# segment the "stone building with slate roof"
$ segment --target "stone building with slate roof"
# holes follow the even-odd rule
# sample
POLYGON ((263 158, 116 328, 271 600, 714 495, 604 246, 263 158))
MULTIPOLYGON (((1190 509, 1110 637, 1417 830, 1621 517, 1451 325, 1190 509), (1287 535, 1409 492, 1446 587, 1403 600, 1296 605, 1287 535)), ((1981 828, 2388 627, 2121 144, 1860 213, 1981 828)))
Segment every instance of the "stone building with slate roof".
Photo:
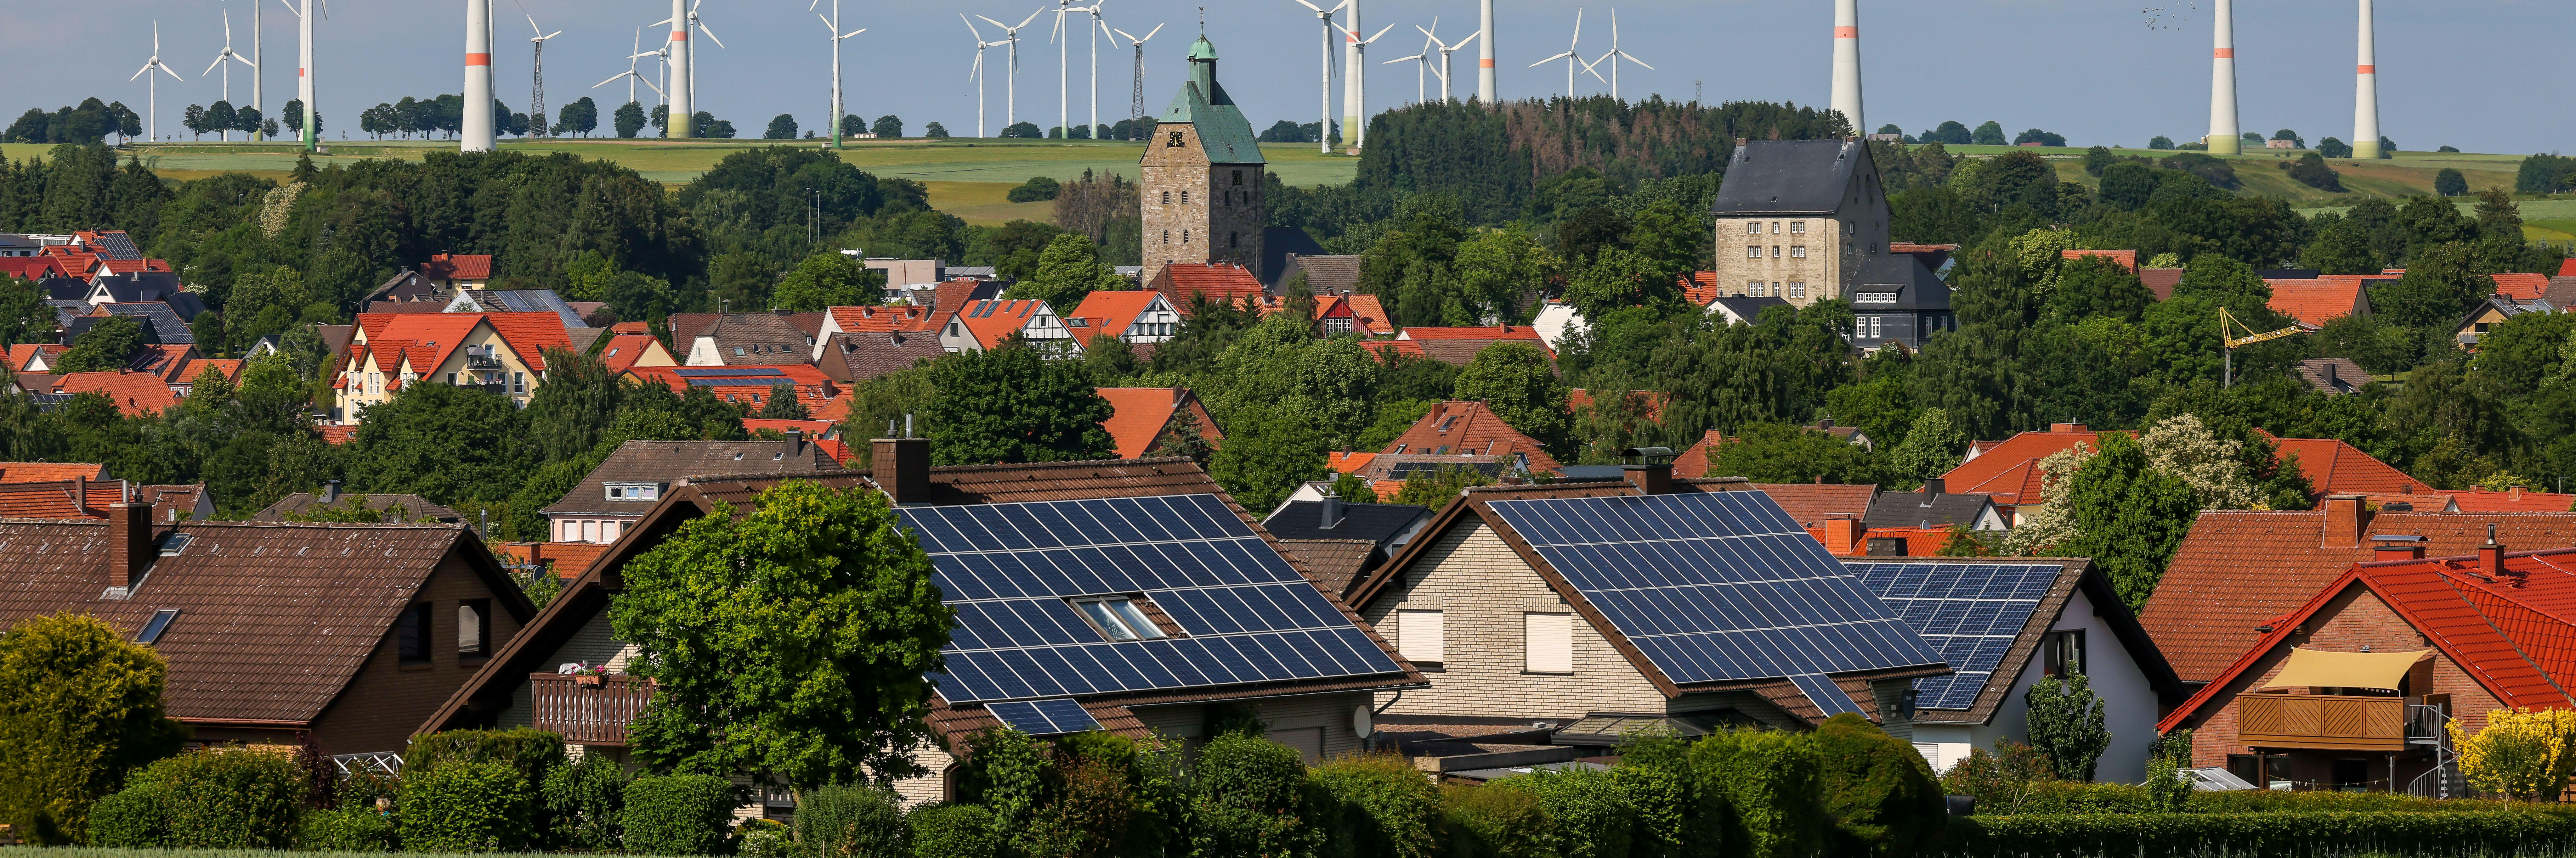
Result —
POLYGON ((448 697, 536 611, 469 529, 462 527, 159 521, 147 503, 110 505, 106 521, 0 520, 0 627, 65 611, 97 617, 169 661, 166 714, 192 727, 194 742, 293 746, 306 735, 328 755, 402 752, 410 729, 448 697))
POLYGON ((1820 300, 1846 297, 1870 261, 1889 254, 1889 213, 1886 194, 1867 146, 1858 140, 1805 140, 1797 141, 1739 141, 1710 212, 1715 221, 1715 286, 1726 297, 1778 297, 1802 307, 1820 300))
POLYGON ((499 654, 417 728, 421 733, 475 726, 537 726, 595 751, 623 755, 626 723, 652 693, 643 679, 623 675, 638 650, 612 636, 607 610, 625 564, 724 503, 741 516, 757 509, 760 494, 788 478, 885 492, 933 559, 942 593, 960 615, 927 721, 935 743, 913 751, 933 774, 894 785, 907 806, 952 798, 956 741, 1000 722, 1040 735, 1092 728, 1138 737, 1154 732, 1195 745, 1208 736, 1208 721, 1226 707, 1246 707, 1267 726, 1269 738, 1299 749, 1311 762, 1364 749, 1373 695, 1427 685, 1370 627, 1313 582, 1315 573, 1265 531, 1189 458, 1171 458, 932 468, 925 439, 872 440, 872 470, 694 476, 662 497, 637 526, 626 530, 499 654), (611 670, 601 687, 581 692, 554 670, 575 661, 611 670), (1224 588, 1202 586, 1209 571, 1243 576, 1224 588), (981 542, 1001 532, 1015 534, 1011 545, 981 542), (1260 604, 1233 600, 1252 591, 1268 597, 1260 604), (1050 560, 1043 576, 1023 558, 1050 560), (565 705, 585 693, 586 709, 565 705), (1126 560, 1102 565, 1111 550, 1126 560))
POLYGON ((1160 118, 1140 162, 1140 185, 1145 267, 1139 282, 1154 284, 1165 266, 1175 263, 1229 263, 1250 269, 1257 279, 1264 264, 1264 158, 1251 125, 1216 78, 1217 53, 1203 34, 1189 49, 1190 75, 1160 118))

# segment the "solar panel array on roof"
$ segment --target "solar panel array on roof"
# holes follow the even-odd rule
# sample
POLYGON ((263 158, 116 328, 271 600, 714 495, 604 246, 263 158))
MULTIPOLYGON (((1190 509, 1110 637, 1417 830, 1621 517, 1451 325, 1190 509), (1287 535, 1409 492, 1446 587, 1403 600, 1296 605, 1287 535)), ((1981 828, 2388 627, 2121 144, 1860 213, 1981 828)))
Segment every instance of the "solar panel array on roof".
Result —
POLYGON ((1790 677, 1792 684, 1817 705, 1824 715, 1830 716, 1847 712, 1857 714, 1861 711, 1853 699, 1829 678, 1819 674, 1803 674, 1790 677))
POLYGON ((1747 491, 1492 501, 1489 506, 1677 685, 1939 665, 1941 658, 1765 494, 1747 491))
POLYGON ((757 386, 765 389, 789 382, 784 379, 774 377, 752 378, 700 378, 685 379, 691 386, 757 386))
POLYGON ((742 367, 723 367, 719 368, 678 368, 674 370, 675 374, 684 377, 727 376, 784 376, 784 371, 774 368, 742 367))
POLYGON ((949 702, 999 701, 1401 673, 1400 666, 1213 494, 898 509, 934 562, 935 582, 958 617, 937 687, 949 702), (1070 599, 1121 595, 1145 597, 1177 626, 1178 635, 1114 641, 1079 612, 1070 599))
POLYGON ((145 258, 126 232, 119 231, 97 233, 98 242, 94 246, 105 258, 117 260, 139 260, 145 258))
POLYGON ((1033 736, 1041 736, 1083 732, 1098 729, 1100 725, 1078 702, 1068 699, 992 703, 987 708, 994 716, 1018 731, 1033 736))
POLYGON ((1916 679, 1917 708, 1968 711, 2040 603, 2064 571, 2063 565, 1845 562, 1845 566, 1918 632, 1956 671, 1954 675, 1916 679))

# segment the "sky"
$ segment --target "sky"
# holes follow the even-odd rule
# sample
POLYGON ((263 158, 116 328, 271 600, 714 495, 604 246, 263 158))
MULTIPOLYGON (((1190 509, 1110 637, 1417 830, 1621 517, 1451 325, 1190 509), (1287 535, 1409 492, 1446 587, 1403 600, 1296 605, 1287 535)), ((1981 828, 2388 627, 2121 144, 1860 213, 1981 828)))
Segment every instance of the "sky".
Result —
MULTIPOLYGON (((2191 141, 2207 131, 2212 0, 1861 0, 1866 124, 1921 132, 1946 119, 2054 131, 2076 145, 2143 145, 2155 134, 2191 141)), ((1546 97, 1564 91, 1564 66, 1526 67, 1567 48, 1581 9, 1581 52, 1596 58, 1611 47, 1610 13, 1619 16, 1621 48, 1654 68, 1624 67, 1622 96, 1823 103, 1829 92, 1832 1, 1646 0, 1617 4, 1496 0, 1501 96, 1546 97)), ((2557 105, 2541 83, 2576 20, 2576 4, 2558 0, 2379 0, 2377 53, 2383 133, 2410 151, 2450 144, 2471 152, 2524 153, 2576 150, 2576 111, 2557 105)), ((161 57, 187 80, 161 78, 160 113, 166 135, 186 105, 222 98, 222 71, 200 76, 224 45, 223 14, 231 12, 235 51, 251 54, 251 0, 10 0, 0 4, 0 31, 12 34, 11 86, 0 89, 4 117, 96 96, 145 110, 145 82, 127 79, 151 52, 152 23, 161 24, 161 57)), ((1014 22, 1046 9, 1020 36, 1019 118, 1057 125, 1059 54, 1047 37, 1056 6, 1032 0, 840 0, 843 30, 868 28, 842 44, 847 112, 903 117, 911 134, 935 120, 959 137, 976 133, 975 45, 959 12, 1014 22)), ((1256 126, 1317 118, 1321 24, 1294 0, 1102 0, 1108 24, 1136 35, 1167 25, 1146 47, 1144 101, 1153 114, 1171 101, 1204 2, 1207 35, 1221 54, 1220 78, 1256 126)), ((2352 135, 2356 0, 2244 0, 2235 11, 2242 129, 2294 129, 2309 142, 2352 135)), ((431 0, 339 0, 318 27, 317 100, 331 128, 355 131, 355 112, 378 103, 461 91, 464 4, 431 0)), ((701 0, 700 17, 724 47, 700 44, 698 105, 753 137, 780 112, 816 128, 829 108, 830 50, 824 22, 792 0, 701 0)), ((637 27, 669 16, 657 0, 496 0, 498 98, 524 112, 531 94, 528 16, 560 35, 545 45, 549 105, 594 95, 607 113, 627 87, 591 85, 625 70, 637 27)), ((1379 64, 1418 52, 1436 16, 1444 39, 1474 32, 1475 0, 1364 0, 1364 28, 1395 27, 1369 48, 1368 107, 1381 111, 1416 99, 1416 64, 1379 64)), ((293 97, 297 23, 280 1, 263 8, 269 112, 293 97)), ((1100 43, 1100 122, 1113 123, 1128 111, 1134 51, 1100 43)), ((1007 49, 987 51, 986 129, 1004 127, 1007 49)), ((1070 110, 1077 124, 1090 118, 1089 47, 1072 40, 1070 110)), ((1474 45, 1456 52, 1457 95, 1474 91, 1474 45)), ((233 68, 233 102, 249 104, 249 69, 233 68)), ((1584 75, 1577 94, 1604 94, 1608 86, 1584 75)), ((986 40, 1000 40, 999 29, 977 20, 986 40)), ((645 27, 645 49, 657 47, 657 28, 645 27)))

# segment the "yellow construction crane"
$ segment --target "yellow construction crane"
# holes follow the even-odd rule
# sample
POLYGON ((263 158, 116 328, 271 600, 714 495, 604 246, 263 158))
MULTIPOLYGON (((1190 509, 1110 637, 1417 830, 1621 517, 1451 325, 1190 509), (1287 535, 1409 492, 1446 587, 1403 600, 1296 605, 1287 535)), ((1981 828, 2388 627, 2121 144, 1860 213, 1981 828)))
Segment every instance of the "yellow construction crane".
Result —
POLYGON ((2223 306, 2218 309, 2224 347, 2223 376, 2223 387, 2232 386, 2232 353, 2235 348, 2251 345, 2302 333, 2306 330, 2296 325, 2278 330, 2257 333, 2237 319, 2223 306), (2235 330, 2243 330, 2247 336, 2239 337, 2235 336, 2235 330))

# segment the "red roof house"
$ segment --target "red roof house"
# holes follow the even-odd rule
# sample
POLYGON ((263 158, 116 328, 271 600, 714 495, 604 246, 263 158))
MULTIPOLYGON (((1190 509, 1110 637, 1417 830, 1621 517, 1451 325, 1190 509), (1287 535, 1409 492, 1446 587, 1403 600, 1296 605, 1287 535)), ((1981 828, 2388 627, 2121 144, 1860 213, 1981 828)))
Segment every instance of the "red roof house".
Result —
POLYGON ((37 482, 46 483, 80 480, 104 481, 110 479, 104 464, 79 463, 21 462, 0 462, 0 484, 37 482))
POLYGON ((2370 308, 2364 276, 2321 276, 2313 279, 2266 280, 2274 294, 2268 305, 2273 311, 2292 318, 2310 329, 2320 328, 2333 319, 2348 315, 2369 315, 2370 308))
POLYGON ((2490 275, 2496 286, 2496 294, 2520 300, 2538 300, 2549 284, 2549 276, 2541 273, 2497 273, 2490 275))
POLYGON ((1145 288, 1168 295, 1176 309, 1186 315, 1195 298, 1203 296, 1209 299, 1238 304, 1260 298, 1267 293, 1258 278, 1243 266, 1226 263, 1174 263, 1164 267, 1145 288))
POLYGON ((2069 249, 2061 252, 2062 259, 2071 260, 2096 257, 2109 259, 2117 263, 2123 268, 2134 273, 2138 269, 2137 250, 2115 250, 2069 249))
MULTIPOLYGON (((1383 456, 1456 456, 1506 460, 1525 464, 1526 470, 1533 473, 1555 472, 1561 465, 1534 440, 1510 426, 1479 401, 1449 401, 1438 404, 1397 439, 1380 451, 1383 456)), ((1402 474, 1389 473, 1384 476, 1402 479, 1402 474)))
POLYGON ((1178 429, 1185 411, 1197 421, 1199 435, 1213 446, 1221 446, 1225 438, 1211 416, 1188 388, 1098 388, 1097 393, 1112 404, 1115 413, 1103 425, 1117 445, 1117 457, 1123 459, 1143 458, 1161 442, 1167 433, 1178 429))
POLYGON ((419 267, 422 275, 449 287, 464 286, 480 286, 492 278, 492 255, 435 254, 419 267))
POLYGON ((154 374, 120 370, 116 372, 90 372, 66 374, 57 379, 52 392, 73 394, 97 393, 107 397, 126 417, 158 414, 177 403, 178 399, 169 382, 154 374))

